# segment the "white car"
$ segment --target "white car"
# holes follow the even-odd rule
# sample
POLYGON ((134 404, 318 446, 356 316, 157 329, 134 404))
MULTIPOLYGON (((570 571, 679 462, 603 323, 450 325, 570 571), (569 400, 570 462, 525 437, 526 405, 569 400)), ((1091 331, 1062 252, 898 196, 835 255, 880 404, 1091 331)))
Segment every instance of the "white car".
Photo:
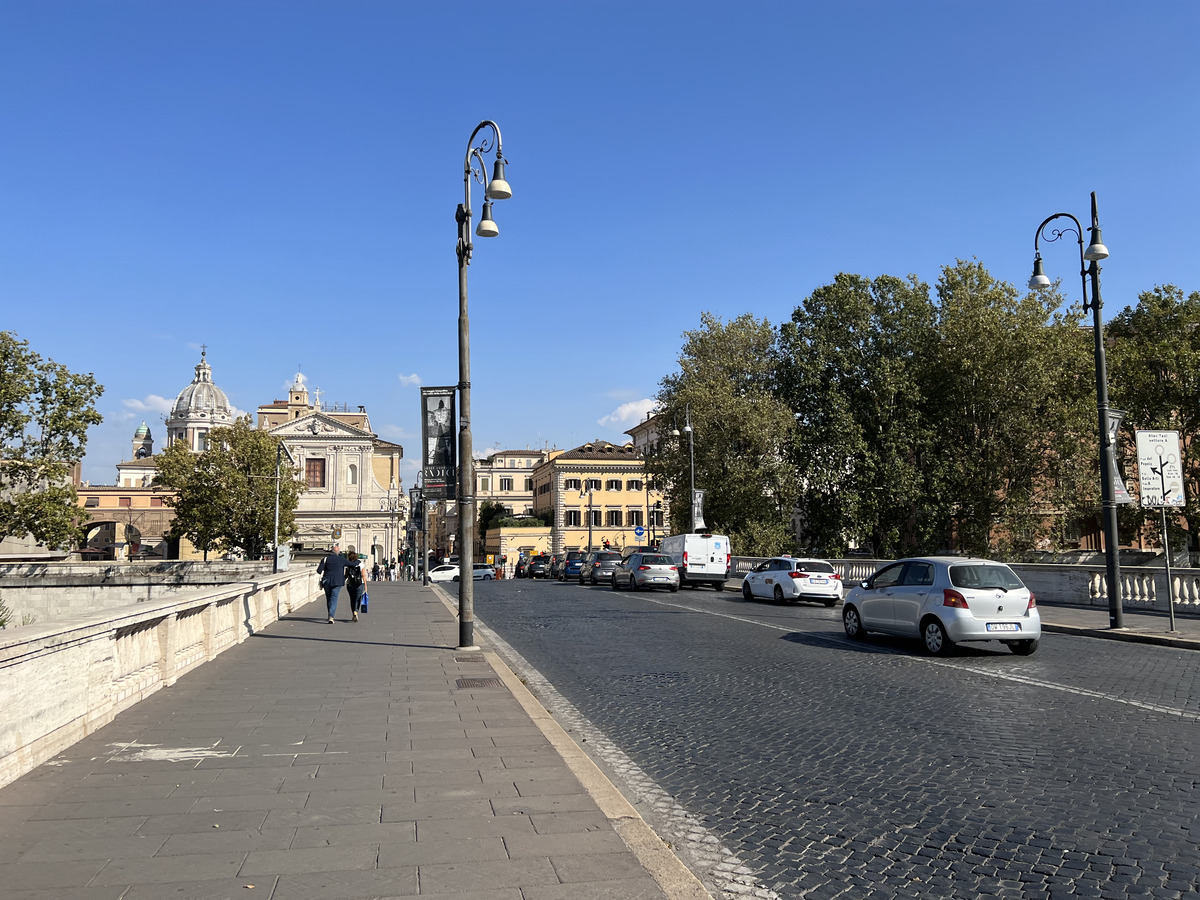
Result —
POLYGON ((830 563, 820 560, 782 556, 766 560, 745 576, 742 585, 743 596, 748 601, 756 599, 770 599, 777 603, 784 603, 801 600, 819 602, 830 608, 842 599, 843 591, 841 577, 830 563))
POLYGON ((847 593, 843 613, 844 628, 849 637, 862 640, 870 630, 920 638, 930 656, 948 655, 959 641, 1001 641, 1019 656, 1035 653, 1041 636, 1041 622, 1034 595, 1007 565, 983 559, 952 557, 928 557, 901 560, 885 567, 847 593))
POLYGON ((495 566, 484 563, 475 563, 473 566, 473 580, 494 580, 495 576, 495 566))
POLYGON ((431 570, 429 574, 429 580, 432 582, 455 582, 459 581, 460 575, 459 565, 439 565, 431 570))

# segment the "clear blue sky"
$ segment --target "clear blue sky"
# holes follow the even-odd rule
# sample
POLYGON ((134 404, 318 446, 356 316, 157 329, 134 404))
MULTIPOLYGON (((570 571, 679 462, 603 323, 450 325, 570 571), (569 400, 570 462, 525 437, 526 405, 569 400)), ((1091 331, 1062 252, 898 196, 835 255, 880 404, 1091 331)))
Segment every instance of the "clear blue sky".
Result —
MULTIPOLYGON (((976 256, 998 277, 1023 286, 1029 275, 1035 226, 1054 211, 1088 217, 1089 191, 1097 191, 1109 258, 1102 277, 1106 319, 1158 283, 1200 291, 1200 256, 1194 248, 1200 166, 1200 68, 1195 64, 1200 5, 1193 2, 605 2, 413 3, 354 0, 77 2, 0 0, 0 322, 45 355, 102 381, 104 425, 92 430, 83 477, 108 484, 143 418, 162 447, 162 406, 189 382, 203 342, 217 382, 242 411, 281 396, 297 369, 330 400, 366 405, 378 433, 406 445, 411 485, 420 428, 417 386, 457 382, 457 297, 454 215, 468 136, 482 118, 500 123, 514 197, 495 206, 501 237, 477 241, 470 277, 474 436, 477 450, 624 440, 621 410, 642 410, 705 309, 727 319, 747 312, 779 325, 812 290, 842 271, 937 278, 940 266, 976 256)), ((1045 251, 1047 272, 1078 299, 1076 248, 1059 244, 1045 251)))

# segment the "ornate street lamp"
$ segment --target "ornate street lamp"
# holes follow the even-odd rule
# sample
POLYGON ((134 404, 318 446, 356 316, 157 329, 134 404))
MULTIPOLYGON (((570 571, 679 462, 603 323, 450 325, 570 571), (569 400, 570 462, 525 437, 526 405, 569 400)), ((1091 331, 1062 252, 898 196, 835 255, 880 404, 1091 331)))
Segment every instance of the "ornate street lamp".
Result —
POLYGON ((460 421, 459 456, 459 485, 457 499, 459 541, 459 650, 474 649, 473 579, 474 486, 472 432, 471 428, 469 331, 467 274, 473 248, 470 232, 471 206, 471 183, 473 179, 484 186, 484 201, 481 220, 475 232, 479 237, 496 237, 500 231, 492 217, 492 201, 511 198, 511 190, 505 176, 501 134, 495 122, 485 119, 473 131, 468 142, 464 163, 464 202, 455 210, 458 229, 457 249, 459 284, 459 325, 458 329, 460 421), (483 154, 491 151, 493 142, 489 136, 482 137, 478 146, 473 146, 476 138, 486 128, 494 134, 495 158, 492 177, 487 179, 487 164, 483 154), (479 169, 473 169, 472 159, 478 159, 479 169))
MULTIPOLYGON (((697 511, 694 460, 694 435, 690 420, 690 404, 685 404, 685 426, 683 430, 687 433, 689 440, 690 497, 691 509, 691 533, 695 533, 697 529, 697 511)), ((680 437, 680 430, 676 426, 671 433, 675 437, 680 437)))
POLYGON ((1079 246, 1084 313, 1090 309, 1093 314, 1094 353, 1096 377, 1102 499, 1102 514, 1106 564, 1106 587, 1108 598, 1111 628, 1123 628, 1123 616, 1120 592, 1119 546, 1115 476, 1114 435, 1110 429, 1110 410, 1108 396, 1098 261, 1108 258, 1109 253, 1103 242, 1097 214, 1096 194, 1092 191, 1090 241, 1085 251, 1082 234, 1084 230, 1078 219, 1068 213, 1057 213, 1044 220, 1035 233, 1035 258, 1033 272, 1028 285, 1032 289, 1041 290, 1050 286, 1050 280, 1044 273, 1038 240, 1044 237, 1047 243, 1056 241, 1068 234, 1075 235, 1079 246), (1047 225, 1059 218, 1068 218, 1075 226, 1045 231, 1047 225), (1091 301, 1088 295, 1089 277, 1092 285, 1091 301))

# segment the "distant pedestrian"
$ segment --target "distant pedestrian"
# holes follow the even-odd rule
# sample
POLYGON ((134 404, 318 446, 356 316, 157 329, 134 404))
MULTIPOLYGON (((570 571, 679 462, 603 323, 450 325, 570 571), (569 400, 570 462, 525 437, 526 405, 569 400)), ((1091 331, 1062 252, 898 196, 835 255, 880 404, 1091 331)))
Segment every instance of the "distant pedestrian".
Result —
POLYGON ((372 581, 380 581, 380 565, 377 563, 375 563, 372 569, 372 581))
POLYGON ((362 563, 354 549, 350 548, 345 568, 345 584, 350 598, 352 615, 350 621, 355 622, 359 621, 359 611, 362 597, 365 590, 365 583, 362 563))
POLYGON ((323 576, 320 583, 326 594, 327 603, 328 623, 333 625, 339 592, 345 583, 345 577, 346 559, 340 555, 339 545, 335 543, 330 553, 321 559, 318 565, 317 572, 323 576))

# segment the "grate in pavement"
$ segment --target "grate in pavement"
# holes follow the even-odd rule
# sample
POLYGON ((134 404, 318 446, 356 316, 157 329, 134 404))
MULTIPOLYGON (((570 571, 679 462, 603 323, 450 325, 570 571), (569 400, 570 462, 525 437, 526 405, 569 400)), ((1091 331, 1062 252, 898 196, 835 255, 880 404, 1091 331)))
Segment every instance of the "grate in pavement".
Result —
POLYGON ((481 662, 485 660, 481 653, 480 655, 467 656, 463 657, 455 657, 455 662, 461 663, 476 662, 481 662))
POLYGON ((494 687, 498 688, 503 686, 501 681, 497 678, 492 677, 488 678, 459 678, 456 683, 458 687, 464 689, 494 687))

